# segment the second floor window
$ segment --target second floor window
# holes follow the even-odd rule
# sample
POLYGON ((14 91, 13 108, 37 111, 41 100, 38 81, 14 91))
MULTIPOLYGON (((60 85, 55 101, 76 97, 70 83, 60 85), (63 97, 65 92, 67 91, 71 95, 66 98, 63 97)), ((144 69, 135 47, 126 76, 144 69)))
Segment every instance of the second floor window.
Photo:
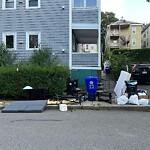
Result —
POLYGON ((39 8, 40 6, 40 0, 26 0, 26 8, 39 8))
POLYGON ((96 7, 97 5, 97 0, 74 0, 74 7, 78 7, 76 8, 83 7, 96 7))
POLYGON ((16 7, 16 0, 2 0, 2 9, 15 9, 16 7))
POLYGON ((132 27, 132 34, 136 34, 136 27, 132 27))

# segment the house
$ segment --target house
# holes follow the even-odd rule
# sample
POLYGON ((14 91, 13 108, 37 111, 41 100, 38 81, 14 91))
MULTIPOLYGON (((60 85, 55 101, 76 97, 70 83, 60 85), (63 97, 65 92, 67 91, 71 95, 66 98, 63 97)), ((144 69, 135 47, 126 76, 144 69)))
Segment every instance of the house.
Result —
POLYGON ((30 57, 34 50, 38 49, 38 47, 47 47, 51 48, 53 53, 59 60, 63 64, 68 66, 72 70, 101 70, 101 60, 100 39, 101 23, 100 0, 42 0, 2 0, 0 4, 0 16, 1 20, 0 31, 0 42, 2 42, 13 52, 17 54, 17 60, 26 59, 30 57), (82 48, 86 45, 93 48, 84 51, 82 48))
POLYGON ((106 49, 112 50, 115 49, 141 49, 141 30, 142 24, 140 23, 129 21, 121 19, 121 20, 118 21, 110 24, 110 25, 107 26, 106 43, 106 49))
POLYGON ((141 33, 142 33, 142 48, 150 48, 150 24, 147 24, 143 29, 141 33))

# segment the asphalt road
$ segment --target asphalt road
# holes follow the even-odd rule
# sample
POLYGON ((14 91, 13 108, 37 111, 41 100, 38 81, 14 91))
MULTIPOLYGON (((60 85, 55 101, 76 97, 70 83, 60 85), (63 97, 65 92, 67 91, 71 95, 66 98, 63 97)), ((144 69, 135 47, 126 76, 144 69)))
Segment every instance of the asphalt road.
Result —
POLYGON ((116 111, 102 111, 82 110, 78 110, 72 111, 62 112, 58 110, 46 110, 42 113, 14 113, 8 114, 0 113, 0 150, 149 150, 150 148, 150 118, 150 112, 116 111))

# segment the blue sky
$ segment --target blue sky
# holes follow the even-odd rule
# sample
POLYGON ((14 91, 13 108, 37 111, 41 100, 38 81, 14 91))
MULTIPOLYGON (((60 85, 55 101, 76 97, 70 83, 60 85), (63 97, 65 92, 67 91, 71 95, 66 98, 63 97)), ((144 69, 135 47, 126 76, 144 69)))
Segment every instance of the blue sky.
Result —
POLYGON ((149 3, 144 0, 101 0, 101 10, 105 12, 106 11, 110 12, 114 12, 115 13, 117 18, 120 19, 121 19, 122 16, 125 20, 133 21, 141 23, 150 23, 150 1, 149 3))

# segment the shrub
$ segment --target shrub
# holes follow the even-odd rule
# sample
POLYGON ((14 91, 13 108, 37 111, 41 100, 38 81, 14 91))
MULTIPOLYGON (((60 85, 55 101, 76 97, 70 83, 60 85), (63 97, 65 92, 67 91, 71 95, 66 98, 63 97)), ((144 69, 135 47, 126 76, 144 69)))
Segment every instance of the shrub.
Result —
POLYGON ((68 68, 64 66, 52 65, 51 67, 35 66, 19 66, 18 71, 17 71, 16 67, 9 66, 5 67, 0 67, 0 96, 3 98, 10 98, 8 97, 15 98, 19 98, 23 97, 23 88, 28 85, 34 88, 46 88, 50 94, 51 95, 57 94, 61 94, 66 88, 66 83, 67 79, 69 76, 69 70, 68 68))
POLYGON ((57 63, 56 57, 53 56, 52 51, 50 48, 44 47, 46 48, 40 48, 39 50, 35 50, 29 60, 29 63, 34 65, 43 66, 51 66, 49 65, 57 63))
POLYGON ((0 66, 12 65, 15 59, 15 55, 12 54, 11 51, 10 51, 6 48, 4 44, 0 44, 0 66))
POLYGON ((120 73, 122 70, 126 71, 131 72, 132 64, 132 58, 130 57, 128 53, 124 53, 120 54, 122 53, 118 54, 114 54, 112 53, 110 57, 111 69, 111 75, 113 78, 113 79, 117 80, 120 74, 120 73))

